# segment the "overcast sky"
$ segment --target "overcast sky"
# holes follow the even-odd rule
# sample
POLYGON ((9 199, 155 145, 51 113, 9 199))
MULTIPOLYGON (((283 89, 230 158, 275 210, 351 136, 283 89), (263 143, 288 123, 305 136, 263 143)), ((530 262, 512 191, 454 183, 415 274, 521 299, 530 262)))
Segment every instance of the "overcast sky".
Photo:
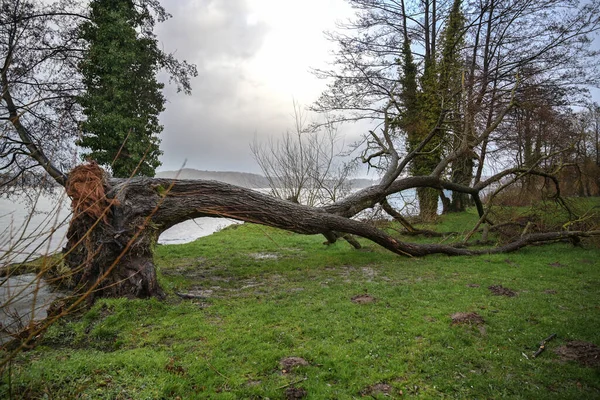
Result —
POLYGON ((164 50, 197 65, 199 74, 192 82, 192 95, 177 94, 174 87, 166 87, 166 110, 161 117, 164 128, 161 147, 164 153, 160 170, 176 170, 187 160, 186 167, 207 170, 222 170, 256 172, 260 171, 252 157, 249 146, 256 134, 259 139, 282 134, 292 126, 293 99, 307 106, 318 98, 326 83, 310 74, 310 67, 323 67, 330 58, 331 44, 324 38, 323 31, 335 29, 335 21, 348 19, 353 13, 344 0, 164 0, 162 4, 174 17, 158 26, 157 35, 164 50))
MULTIPOLYGON (((186 167, 207 170, 261 172, 251 155, 249 146, 255 135, 261 140, 280 135, 293 126, 292 103, 293 99, 306 106, 315 101, 326 83, 310 74, 310 68, 324 67, 331 58, 332 44, 324 38, 323 31, 335 29, 336 21, 345 21, 354 14, 344 0, 162 0, 162 4, 174 17, 157 27, 157 35, 164 50, 197 65, 199 74, 192 82, 192 95, 177 94, 174 87, 166 87, 166 110, 161 117, 164 128, 161 147, 164 153, 160 170, 178 170, 186 160, 186 167)), ((346 143, 357 140, 361 127, 344 126, 342 131, 348 135, 346 143)), ((600 90, 594 92, 595 101, 600 101, 600 90)))

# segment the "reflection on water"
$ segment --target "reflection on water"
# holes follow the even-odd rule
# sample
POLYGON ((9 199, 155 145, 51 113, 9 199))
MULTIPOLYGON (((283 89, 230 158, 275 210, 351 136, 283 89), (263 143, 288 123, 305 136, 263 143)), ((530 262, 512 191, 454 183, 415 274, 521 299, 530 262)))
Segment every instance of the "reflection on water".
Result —
MULTIPOLYGON (((30 320, 41 320, 47 317, 47 309, 54 300, 61 296, 61 293, 52 291, 46 281, 33 274, 25 274, 6 278, 0 278, 0 324, 3 330, 15 333, 27 326, 30 320)), ((5 332, 0 332, 0 344, 9 340, 10 336, 5 332)))

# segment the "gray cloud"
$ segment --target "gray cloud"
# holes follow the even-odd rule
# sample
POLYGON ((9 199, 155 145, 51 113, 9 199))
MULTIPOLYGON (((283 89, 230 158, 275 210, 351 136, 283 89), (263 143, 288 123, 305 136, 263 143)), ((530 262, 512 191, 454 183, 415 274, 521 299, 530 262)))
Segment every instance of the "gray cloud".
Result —
POLYGON ((247 77, 245 66, 260 49, 269 28, 263 23, 248 23, 250 12, 245 0, 212 1, 208 0, 169 0, 162 3, 173 18, 159 26, 157 30, 158 37, 166 51, 175 53, 177 57, 197 64, 199 75, 192 83, 192 96, 177 94, 174 87, 167 87, 165 92, 167 99, 166 110, 160 118, 165 128, 162 135, 163 169, 177 169, 187 158, 187 167, 200 169, 257 171, 248 148, 254 134, 270 134, 283 131, 288 122, 286 114, 278 110, 279 106, 260 88, 260 84, 247 77))

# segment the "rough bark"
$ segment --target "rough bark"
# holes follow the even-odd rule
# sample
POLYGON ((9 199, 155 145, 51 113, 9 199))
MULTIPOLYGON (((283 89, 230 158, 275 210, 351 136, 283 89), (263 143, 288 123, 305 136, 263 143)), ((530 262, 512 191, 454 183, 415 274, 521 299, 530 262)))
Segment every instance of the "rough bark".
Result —
MULTIPOLYGON (((469 186, 472 180, 474 163, 472 158, 468 156, 464 156, 457 159, 453 164, 452 177, 452 181, 462 185, 469 186)), ((448 211, 453 212, 462 212, 466 210, 468 206, 470 206, 468 194, 454 191, 452 194, 452 199, 448 211)))
POLYGON ((317 208, 305 206, 278 199, 252 190, 215 181, 158 179, 154 178, 134 178, 129 180, 113 179, 104 182, 106 208, 100 218, 83 213, 76 215, 69 230, 66 260, 69 266, 75 271, 81 285, 90 294, 90 298, 123 296, 128 297, 162 297, 163 293, 157 282, 152 250, 161 232, 178 223, 197 217, 223 217, 270 226, 303 234, 319 234, 330 235, 334 232, 359 236, 368 239, 397 254, 405 256, 421 256, 438 253, 450 255, 469 255, 513 251, 532 243, 562 240, 574 240, 589 233, 577 232, 565 232, 549 234, 528 235, 504 247, 481 250, 472 250, 445 245, 431 244, 418 244, 402 242, 369 224, 332 213, 326 208, 317 208))
POLYGON ((213 181, 136 178, 128 180, 114 179, 103 182, 106 208, 100 212, 89 213, 90 207, 84 204, 80 208, 85 211, 76 212, 69 230, 65 259, 74 272, 82 288, 88 292, 92 300, 96 297, 162 297, 163 293, 156 281, 156 272, 152 257, 152 250, 161 232, 178 223, 197 217, 223 217, 275 227, 303 234, 322 234, 329 236, 339 233, 357 235, 368 239, 397 254, 408 256, 420 256, 432 253, 459 254, 470 254, 466 250, 445 246, 428 246, 405 243, 368 224, 331 213, 327 209, 309 207, 278 199, 252 190, 213 181))

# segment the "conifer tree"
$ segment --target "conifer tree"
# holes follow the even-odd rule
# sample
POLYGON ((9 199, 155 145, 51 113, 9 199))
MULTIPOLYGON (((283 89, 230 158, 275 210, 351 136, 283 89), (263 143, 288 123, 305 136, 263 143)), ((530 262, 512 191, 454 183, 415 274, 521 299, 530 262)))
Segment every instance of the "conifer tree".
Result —
POLYGON ((82 23, 79 37, 89 44, 79 65, 86 91, 78 98, 87 119, 81 125, 82 135, 78 144, 84 148, 83 157, 92 159, 105 166, 110 166, 115 177, 128 177, 134 175, 153 176, 156 168, 160 165, 159 134, 162 129, 157 116, 164 110, 165 100, 161 92, 163 84, 156 81, 156 73, 160 66, 161 54, 154 35, 146 29, 150 17, 148 12, 139 12, 132 0, 93 0, 90 5, 90 20, 82 23))

